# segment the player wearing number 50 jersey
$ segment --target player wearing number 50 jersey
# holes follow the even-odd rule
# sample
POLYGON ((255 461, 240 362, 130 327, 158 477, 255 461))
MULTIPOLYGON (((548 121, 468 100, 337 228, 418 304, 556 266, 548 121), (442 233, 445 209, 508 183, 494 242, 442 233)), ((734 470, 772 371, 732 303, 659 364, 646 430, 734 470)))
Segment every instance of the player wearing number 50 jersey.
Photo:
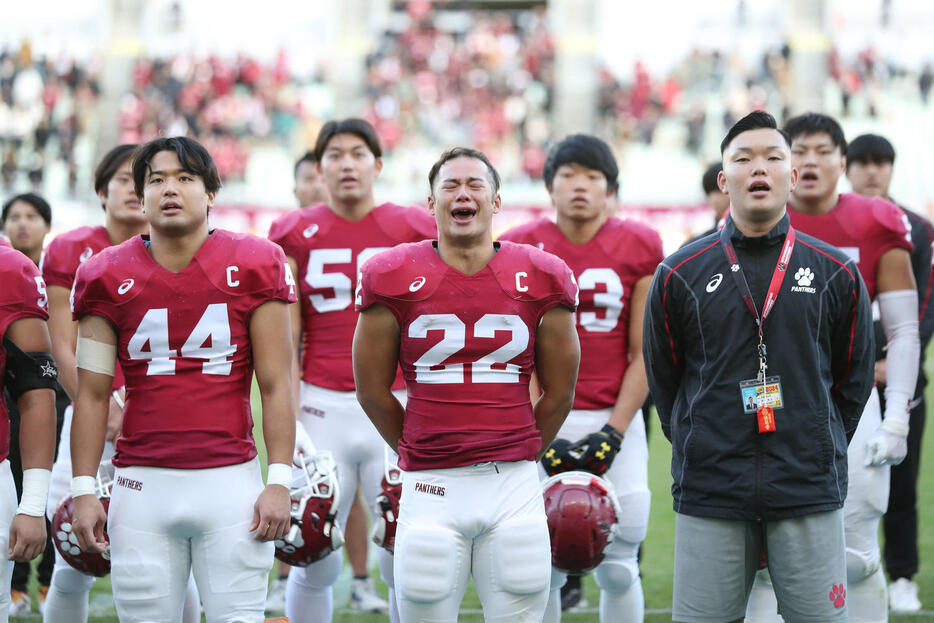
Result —
MULTIPOLYGON (((381 150, 374 128, 362 119, 331 121, 321 129, 315 148, 318 165, 328 188, 329 202, 284 215, 271 226, 269 238, 283 247, 296 275, 300 294, 299 303, 292 310, 294 340, 301 336, 301 388, 297 451, 301 451, 304 430, 318 449, 333 453, 342 494, 337 516, 340 527, 344 529, 359 484, 369 505, 381 491, 385 444, 369 422, 356 400, 350 350, 357 318, 353 300, 360 270, 369 257, 399 244, 434 237, 434 222, 425 211, 388 204, 375 205, 372 185, 382 167, 381 150)), ((341 569, 343 552, 334 552, 314 564, 290 571, 286 592, 286 616, 294 623, 327 623, 332 617, 332 589, 341 569)), ((392 555, 382 548, 379 553, 381 576, 390 588, 390 618, 397 619, 393 602, 392 555)), ((402 383, 400 378, 394 387, 401 392, 402 383)))
POLYGON ((267 575, 273 560, 272 540, 282 537, 289 526, 289 491, 294 431, 290 381, 291 341, 287 304, 295 300, 294 282, 282 250, 262 238, 208 229, 207 215, 221 182, 208 151, 191 139, 179 137, 153 140, 134 153, 133 178, 152 232, 103 251, 79 268, 73 294, 74 317, 78 322, 78 394, 72 432, 74 531, 84 551, 102 551, 104 512, 94 492, 94 480, 104 443, 107 408, 115 362, 118 358, 126 378, 127 392, 123 425, 113 459, 116 470, 108 520, 114 596, 120 621, 171 621, 180 613, 189 574, 193 572, 209 621, 262 621, 267 575), (262 399, 264 436, 269 460, 268 484, 264 489, 252 433, 250 390, 254 369, 262 399))
MULTIPOLYGON (((576 135, 565 138, 551 150, 545 166, 545 182, 557 212, 557 223, 545 218, 507 231, 500 239, 535 245, 562 258, 576 275, 581 293, 576 325, 581 345, 581 362, 574 407, 542 461, 548 475, 571 470, 583 469, 608 478, 614 486, 622 513, 616 537, 605 552, 605 558, 594 573, 601 590, 600 613, 602 621, 641 621, 644 615, 644 602, 637 560, 638 547, 646 535, 650 498, 647 474, 647 448, 644 419, 640 408, 648 392, 642 353, 642 319, 646 295, 655 269, 664 257, 660 236, 646 225, 607 216, 606 203, 617 187, 618 166, 608 145, 594 136, 576 135)), ((546 622, 553 623, 561 619, 559 588, 565 583, 567 574, 554 570, 546 622)))
POLYGON ((535 461, 556 433, 572 405, 579 358, 579 344, 573 321, 577 290, 572 273, 560 259, 533 247, 492 241, 492 216, 500 208, 499 177, 483 153, 461 147, 443 154, 430 173, 429 209, 438 223, 438 240, 406 244, 373 257, 363 268, 358 322, 352 351, 358 400, 387 443, 398 451, 404 476, 395 546, 394 580, 401 621, 456 622, 458 608, 471 574, 483 606, 485 619, 492 622, 541 621, 551 579, 549 537, 535 461), (391 391, 400 362, 409 398, 404 408, 391 391), (534 367, 543 391, 534 407, 529 400, 528 382, 534 367))

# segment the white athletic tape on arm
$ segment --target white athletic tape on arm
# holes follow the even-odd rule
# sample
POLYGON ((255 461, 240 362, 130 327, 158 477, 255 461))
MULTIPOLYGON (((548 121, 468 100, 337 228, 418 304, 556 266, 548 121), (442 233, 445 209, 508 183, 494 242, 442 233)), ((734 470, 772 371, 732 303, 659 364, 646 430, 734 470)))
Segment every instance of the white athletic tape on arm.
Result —
POLYGON ((78 336, 76 348, 76 366, 89 371, 111 376, 115 375, 116 355, 116 345, 108 344, 78 336))
POLYGON ((23 490, 20 504, 17 510, 17 514, 23 514, 38 517, 45 517, 51 473, 49 469, 33 468, 24 470, 23 475, 23 490))
POLYGON ((71 485, 71 494, 73 499, 83 495, 96 495, 97 491, 97 486, 96 478, 91 476, 77 476, 72 478, 71 485))
POLYGON ((292 478, 292 469, 290 465, 278 463, 272 463, 268 465, 267 478, 267 485, 279 484, 289 490, 291 488, 292 478))
POLYGON ((886 356, 886 382, 885 395, 886 401, 885 420, 893 419, 886 428, 890 433, 907 435, 909 414, 908 406, 915 393, 920 356, 920 342, 918 330, 918 298, 916 290, 899 290, 879 293, 878 298, 882 324, 887 339, 886 356))

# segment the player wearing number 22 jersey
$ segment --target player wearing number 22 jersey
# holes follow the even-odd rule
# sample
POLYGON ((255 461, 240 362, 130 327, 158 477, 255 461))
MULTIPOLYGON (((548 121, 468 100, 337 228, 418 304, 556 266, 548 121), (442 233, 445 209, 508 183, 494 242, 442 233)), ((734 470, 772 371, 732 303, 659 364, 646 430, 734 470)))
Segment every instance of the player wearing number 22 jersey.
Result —
POLYGON ((535 461, 557 431, 572 403, 580 349, 571 317, 577 303, 577 288, 569 268, 558 258, 531 246, 492 241, 492 215, 499 211, 498 176, 483 154, 463 147, 444 153, 430 173, 429 209, 438 223, 438 240, 400 245, 369 260, 363 267, 353 354, 357 394, 365 411, 386 441, 398 451, 404 473, 395 548, 394 573, 395 589, 401 623, 423 621, 454 622, 468 581, 472 575, 488 622, 540 621, 547 599, 550 574, 549 537, 535 461), (401 364, 408 395, 404 409, 390 391, 397 364, 401 364), (534 368, 544 391, 534 405, 530 403, 529 380, 534 368))

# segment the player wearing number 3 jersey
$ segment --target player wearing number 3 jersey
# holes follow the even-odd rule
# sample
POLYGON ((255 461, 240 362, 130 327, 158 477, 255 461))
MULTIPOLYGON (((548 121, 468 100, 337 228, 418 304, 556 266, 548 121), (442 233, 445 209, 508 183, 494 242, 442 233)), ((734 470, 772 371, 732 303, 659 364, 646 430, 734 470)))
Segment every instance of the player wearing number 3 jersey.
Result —
MULTIPOLYGON (((600 621, 622 620, 637 623, 644 618, 644 601, 636 554, 647 530, 650 499, 647 471, 648 452, 641 406, 648 393, 642 354, 642 320, 646 294, 655 269, 664 257, 660 236, 646 225, 607 216, 606 203, 617 187, 618 167, 608 144, 593 136, 573 134, 551 150, 545 165, 545 182, 557 211, 557 222, 544 218, 505 232, 499 239, 535 245, 562 258, 576 274, 581 293, 576 325, 582 350, 574 407, 542 461, 548 475, 582 469, 611 480, 621 508, 617 538, 606 548, 604 561, 596 568, 595 577, 601 589, 600 621)), ((554 569, 546 623, 557 623, 561 617, 559 590, 566 580, 567 574, 554 569)))
MULTIPOLYGON (((381 150, 374 128, 361 119, 349 119, 325 123, 316 142, 315 153, 328 189, 330 202, 289 213, 273 223, 268 237, 283 248, 297 276, 300 298, 292 310, 293 332, 297 350, 301 352, 301 385, 298 451, 302 451, 303 430, 312 439, 317 449, 333 452, 342 494, 336 518, 344 530, 358 484, 369 506, 382 489, 384 443, 369 422, 356 399, 350 349, 357 320, 354 299, 360 269, 370 257, 397 244, 422 240, 434 236, 434 222, 424 211, 388 204, 374 205, 373 183, 382 167, 381 150)), ((332 585, 337 581, 344 554, 340 550, 305 568, 292 568, 286 590, 286 614, 292 623, 328 623, 332 616, 332 585)), ((380 548, 379 557, 381 576, 390 588, 390 620, 396 621, 392 587, 392 554, 380 548)), ((393 387, 402 395, 402 382, 400 377, 393 387)))
POLYGON ((101 252, 78 269, 73 295, 73 315, 78 322, 78 393, 72 432, 74 531, 84 551, 102 551, 104 513, 91 485, 103 449, 107 408, 116 359, 125 374, 127 391, 123 424, 113 459, 116 470, 108 520, 114 597, 121 622, 172 621, 180 611, 189 574, 193 571, 208 621, 261 621, 274 540, 283 536, 289 526, 289 491, 294 430, 290 380, 291 340, 287 304, 296 299, 294 281, 282 250, 262 238, 208 229, 207 216, 220 182, 209 152, 190 138, 155 139, 134 154, 133 179, 150 224, 150 237, 138 236, 101 252), (252 430, 250 391, 254 368, 262 400, 264 434, 270 466, 267 487, 263 487, 252 430))
POLYGON ((535 462, 558 430, 572 404, 580 350, 574 324, 577 288, 570 270, 559 258, 530 246, 492 241, 492 216, 500 208, 499 177, 483 153, 460 147, 444 154, 431 170, 429 208, 438 225, 438 240, 406 244, 373 257, 363 268, 359 307, 361 312, 354 338, 353 357, 357 397, 385 441, 400 453, 400 466, 405 470, 395 546, 394 580, 401 621, 456 622, 458 607, 472 574, 488 622, 542 621, 550 579, 550 547, 543 502, 535 462), (400 362, 409 398, 404 409, 391 391, 400 362), (528 382, 534 367, 543 391, 534 408, 529 399, 528 382))

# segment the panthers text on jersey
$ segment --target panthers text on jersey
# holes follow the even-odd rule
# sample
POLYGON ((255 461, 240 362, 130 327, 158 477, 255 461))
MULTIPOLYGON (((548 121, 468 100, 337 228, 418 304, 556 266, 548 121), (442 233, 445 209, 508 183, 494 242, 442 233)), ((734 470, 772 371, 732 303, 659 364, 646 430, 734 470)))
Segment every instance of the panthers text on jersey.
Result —
MULTIPOLYGON (((0 282, 3 286, 0 290, 0 340, 5 335, 8 328, 15 321, 22 318, 39 318, 44 320, 48 319, 46 289, 45 284, 36 267, 25 255, 11 248, 0 245, 0 282)), ((0 397, 0 461, 6 458, 9 452, 10 436, 9 416, 6 401, 0 397)), ((0 343, 0 396, 3 392, 6 369, 6 351, 0 343)))
POLYGON ((546 311, 557 306, 576 307, 577 288, 570 270, 559 258, 529 246, 503 242, 485 268, 469 276, 441 261, 432 240, 401 245, 370 260, 363 269, 358 309, 363 310, 375 304, 387 306, 399 322, 401 334, 400 360, 408 392, 402 439, 399 443, 400 467, 405 470, 433 469, 463 466, 488 461, 535 460, 542 442, 535 426, 528 386, 534 363, 536 329, 546 311))
MULTIPOLYGON (((61 234, 54 238, 42 254, 40 261, 40 270, 47 285, 63 287, 71 292, 78 268, 85 262, 102 250, 113 245, 104 226, 84 226, 61 234)), ((124 386, 124 378, 118 362, 115 374, 113 387, 118 388, 124 386)))
POLYGON ((281 246, 287 255, 298 263, 297 279, 302 305, 302 379, 307 383, 338 391, 351 391, 355 390, 351 356, 352 341, 357 319, 354 300, 360 269, 369 258, 401 243, 421 241, 435 236, 435 221, 425 210, 386 203, 373 208, 361 221, 355 222, 342 218, 324 204, 294 211, 277 219, 270 228, 269 238, 281 246))
POLYGON ((295 302, 296 289, 282 249, 257 236, 213 230, 186 268, 175 274, 154 261, 141 235, 103 251, 79 268, 74 291, 73 312, 75 320, 91 315, 103 317, 113 325, 118 336, 117 355, 126 377, 126 398, 122 428, 112 463, 120 467, 140 465, 190 469, 216 467, 245 462, 257 455, 253 439, 250 397, 253 367, 248 325, 253 311, 267 301, 295 302))
POLYGON ((836 206, 829 212, 819 215, 811 215, 799 212, 788 206, 791 224, 795 228, 841 249, 856 261, 871 299, 876 297, 876 277, 881 256, 890 249, 899 248, 912 252, 913 248, 910 236, 910 226, 904 212, 894 204, 884 199, 867 197, 853 193, 840 193, 836 206))
POLYGON ((630 300, 635 283, 644 277, 651 277, 664 256, 661 240, 657 232, 647 226, 635 222, 610 217, 588 243, 578 245, 568 240, 554 222, 545 218, 512 228, 498 239, 533 245, 561 257, 573 271, 580 289, 580 302, 577 314, 577 327, 581 350, 581 360, 573 409, 604 409, 615 405, 624 374, 628 366, 629 344, 630 300))

